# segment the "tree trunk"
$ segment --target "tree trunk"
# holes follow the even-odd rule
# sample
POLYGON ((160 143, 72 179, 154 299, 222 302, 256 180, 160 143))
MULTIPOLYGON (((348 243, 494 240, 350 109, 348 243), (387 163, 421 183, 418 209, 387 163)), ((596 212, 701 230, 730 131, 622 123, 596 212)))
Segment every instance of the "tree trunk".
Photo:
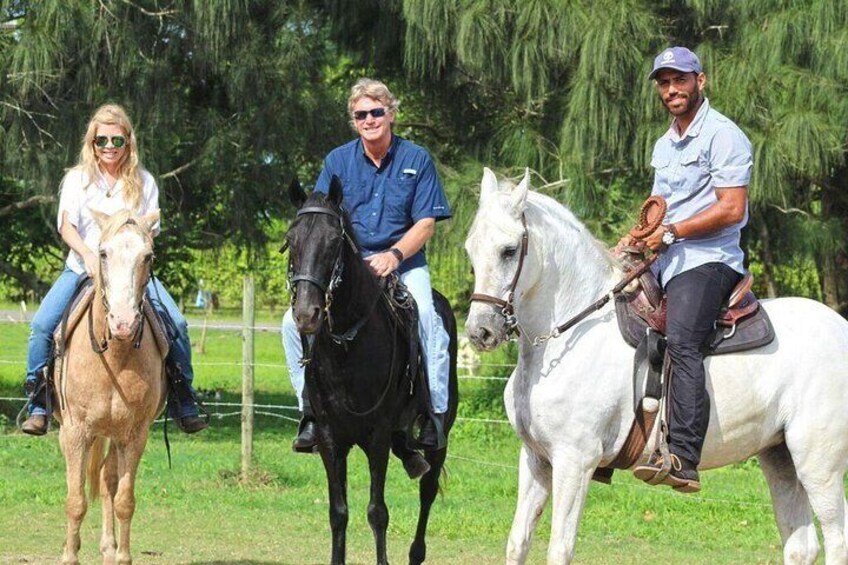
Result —
POLYGON ((826 305, 838 311, 839 305, 838 280, 834 258, 830 256, 824 255, 820 257, 820 275, 823 300, 826 305))
POLYGON ((767 298, 776 298, 777 294, 772 271, 772 267, 774 263, 768 227, 765 218, 761 217, 757 222, 759 234, 762 246, 763 276, 766 288, 767 298))

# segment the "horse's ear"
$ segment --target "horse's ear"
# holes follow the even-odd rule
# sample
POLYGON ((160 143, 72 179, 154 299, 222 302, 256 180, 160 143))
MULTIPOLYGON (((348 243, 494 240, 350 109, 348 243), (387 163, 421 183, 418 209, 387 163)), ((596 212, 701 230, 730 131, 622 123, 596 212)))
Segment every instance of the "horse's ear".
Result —
POLYGON ((95 209, 89 208, 91 214, 101 231, 104 229, 111 216, 95 209))
POLYGON ((307 196, 298 179, 299 178, 294 177, 291 182, 288 190, 291 203, 298 209, 303 205, 307 198, 307 196))
POLYGON ((487 167, 484 167, 483 176, 481 183, 481 200, 482 200, 494 194, 498 191, 498 182, 494 172, 487 167))
POLYGON ((328 194, 328 198, 331 203, 340 207, 343 197, 342 183, 338 176, 333 175, 331 180, 329 189, 328 194))
POLYGON ((513 209, 518 212, 519 211, 523 213, 525 208, 527 195, 530 187, 530 173, 529 168, 525 168, 525 174, 521 181, 513 190, 511 194, 511 200, 513 204, 513 209))
POLYGON ((160 220, 160 210, 158 209, 143 215, 140 219, 139 217, 140 222, 148 231, 152 231, 154 227, 160 220))

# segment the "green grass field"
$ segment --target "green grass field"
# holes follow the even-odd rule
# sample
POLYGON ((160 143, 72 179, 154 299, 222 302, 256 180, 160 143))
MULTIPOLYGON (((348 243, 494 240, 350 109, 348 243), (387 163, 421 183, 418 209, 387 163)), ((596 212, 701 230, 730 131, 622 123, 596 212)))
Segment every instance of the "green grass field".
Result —
MULTIPOLYGON (((285 564, 326 563, 329 558, 328 506, 323 468, 318 457, 292 454, 289 446, 296 427, 291 420, 263 415, 257 416, 254 448, 256 469, 248 482, 237 479, 240 459, 240 419, 236 414, 213 419, 212 428, 194 438, 171 432, 173 468, 169 470, 160 425, 156 425, 140 468, 132 551, 138 564, 285 564)), ((669 563, 782 563, 782 553, 764 479, 753 461, 703 475, 703 492, 687 496, 643 485, 625 473, 617 473, 612 486, 592 485, 579 532, 576 563, 633 564, 659 559, 669 563)), ((459 421, 452 434, 444 493, 435 503, 429 534, 429 563, 501 563, 516 499, 518 441, 508 425, 459 421)), ((15 431, 12 422, 21 403, 0 399, 0 563, 57 563, 64 538, 64 466, 55 431, 44 438, 30 438, 15 431)), ((195 356, 197 387, 222 390, 224 402, 239 402, 241 339, 237 332, 209 331, 205 354, 195 356)), ((404 563, 417 515, 417 485, 406 479, 399 462, 391 462, 386 494, 390 509, 389 550, 392 562, 404 563)), ((373 543, 366 516, 368 481, 364 457, 356 450, 349 465, 349 499, 348 556, 351 563, 373 563, 373 543)), ((278 334, 256 333, 256 403, 294 406, 278 334)), ((28 330, 24 324, 0 323, 0 397, 19 397, 28 330)), ((503 419, 499 392, 502 381, 462 380, 460 416, 503 419)), ((94 501, 83 526, 82 563, 98 562, 100 503, 94 501)), ((530 563, 544 563, 549 533, 549 509, 537 530, 530 563)), ((212 407, 223 415, 238 411, 238 407, 212 407)), ((294 411, 272 410, 278 414, 294 417, 294 411)), ((197 341, 200 329, 192 329, 192 338, 197 341)), ((503 355, 488 360, 503 363, 503 355)))

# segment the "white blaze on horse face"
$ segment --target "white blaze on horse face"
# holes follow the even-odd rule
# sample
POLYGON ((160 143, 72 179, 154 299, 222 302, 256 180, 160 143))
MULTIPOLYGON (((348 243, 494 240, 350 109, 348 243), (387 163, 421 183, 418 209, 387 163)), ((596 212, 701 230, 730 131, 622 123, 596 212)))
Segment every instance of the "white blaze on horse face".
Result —
POLYGON ((148 263, 146 259, 152 251, 148 243, 136 230, 123 229, 101 245, 100 269, 105 269, 103 279, 106 284, 105 294, 109 310, 108 321, 112 334, 118 339, 127 339, 134 333, 141 318, 140 304, 148 278, 148 263))

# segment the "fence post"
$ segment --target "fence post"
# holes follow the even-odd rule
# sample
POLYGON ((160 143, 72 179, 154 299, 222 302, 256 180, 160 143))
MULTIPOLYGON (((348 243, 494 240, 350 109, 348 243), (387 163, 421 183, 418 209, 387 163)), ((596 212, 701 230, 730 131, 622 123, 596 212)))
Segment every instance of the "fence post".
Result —
POLYGON ((246 274, 244 278, 242 340, 243 338, 242 387, 242 410, 241 419, 242 423, 241 446, 241 474, 243 479, 247 479, 252 461, 253 439, 254 407, 254 324, 255 319, 254 282, 252 275, 246 274))

